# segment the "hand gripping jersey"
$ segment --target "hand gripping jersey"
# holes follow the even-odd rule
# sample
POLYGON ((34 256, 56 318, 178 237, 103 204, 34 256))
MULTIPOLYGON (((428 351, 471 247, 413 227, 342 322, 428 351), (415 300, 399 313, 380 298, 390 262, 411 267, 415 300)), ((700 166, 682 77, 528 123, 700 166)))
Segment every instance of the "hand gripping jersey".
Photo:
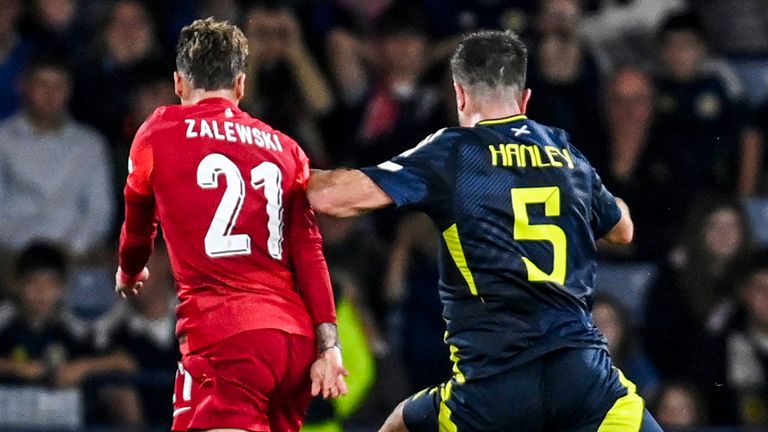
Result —
POLYGON ((314 325, 324 322, 335 322, 335 313, 327 268, 315 219, 306 199, 305 189, 309 174, 308 159, 293 140, 243 112, 227 99, 211 98, 193 105, 160 107, 139 129, 131 150, 129 173, 126 188, 126 221, 121 235, 120 266, 128 275, 137 274, 146 263, 155 229, 155 218, 159 219, 168 248, 179 297, 177 333, 187 337, 188 349, 193 351, 243 331, 261 329, 278 329, 290 333, 314 337, 314 325))
POLYGON ((362 170, 391 197, 397 206, 408 206, 425 211, 443 233, 440 261, 440 291, 447 328, 446 341, 457 364, 454 371, 462 377, 477 378, 495 374, 530 361, 555 350, 567 347, 605 347, 605 341, 592 323, 590 298, 593 290, 596 261, 595 241, 607 233, 620 219, 621 211, 587 160, 571 145, 563 131, 546 127, 521 116, 484 121, 471 128, 449 128, 438 131, 416 147, 389 161, 362 170))

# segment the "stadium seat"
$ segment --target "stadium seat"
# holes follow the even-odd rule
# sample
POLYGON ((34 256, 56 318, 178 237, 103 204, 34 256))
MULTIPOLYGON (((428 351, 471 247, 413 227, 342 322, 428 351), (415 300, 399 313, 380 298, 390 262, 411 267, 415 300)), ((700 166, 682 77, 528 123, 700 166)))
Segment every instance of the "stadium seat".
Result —
POLYGON ((0 386, 0 430, 20 429, 53 430, 57 429, 68 430, 82 430, 84 417, 83 397, 80 391, 76 389, 54 390, 38 387, 28 387, 0 386))
POLYGON ((759 199, 749 199, 745 201, 745 207, 750 220, 754 238, 755 238, 758 244, 764 247, 768 246, 768 198, 761 198, 759 199))
POLYGON ((613 296, 628 309, 632 317, 633 322, 637 325, 642 325, 645 299, 646 294, 658 271, 656 264, 646 262, 618 263, 600 262, 597 268, 595 292, 613 296))

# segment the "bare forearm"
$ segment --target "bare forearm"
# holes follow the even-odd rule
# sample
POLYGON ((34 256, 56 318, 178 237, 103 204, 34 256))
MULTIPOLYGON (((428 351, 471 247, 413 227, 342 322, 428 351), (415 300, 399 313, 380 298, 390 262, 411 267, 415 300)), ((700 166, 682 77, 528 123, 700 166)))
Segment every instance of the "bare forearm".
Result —
POLYGON ((619 198, 616 198, 616 203, 621 211, 622 215, 619 221, 609 233, 603 237, 604 239, 612 243, 619 244, 628 244, 632 241, 634 233, 634 226, 630 214, 629 208, 623 200, 619 198))
POLYGON ((367 176, 361 170, 338 169, 330 171, 313 171, 309 183, 307 195, 310 203, 316 212, 336 217, 351 217, 360 215, 372 210, 385 207, 392 204, 392 199, 367 176))

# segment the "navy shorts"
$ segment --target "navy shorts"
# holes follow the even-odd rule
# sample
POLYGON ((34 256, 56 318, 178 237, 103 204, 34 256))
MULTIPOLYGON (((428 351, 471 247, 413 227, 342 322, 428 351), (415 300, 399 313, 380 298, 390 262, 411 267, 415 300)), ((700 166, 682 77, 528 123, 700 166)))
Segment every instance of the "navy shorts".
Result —
POLYGON ((459 373, 449 381, 416 394, 407 400, 404 407, 404 419, 409 432, 526 432, 545 431, 594 432, 598 430, 630 432, 653 432, 662 430, 645 408, 643 399, 636 393, 634 384, 624 378, 620 371, 613 367, 608 353, 602 349, 563 349, 521 366, 489 377, 467 380, 459 373))

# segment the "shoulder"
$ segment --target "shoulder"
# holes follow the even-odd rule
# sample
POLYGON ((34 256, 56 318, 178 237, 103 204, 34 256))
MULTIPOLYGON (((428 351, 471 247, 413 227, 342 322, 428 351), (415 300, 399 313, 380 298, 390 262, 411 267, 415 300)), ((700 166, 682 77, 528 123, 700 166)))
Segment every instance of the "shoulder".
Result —
POLYGON ((102 147, 106 145, 106 139, 100 132, 88 125, 79 121, 72 119, 69 125, 71 132, 76 138, 76 143, 83 147, 88 151, 101 151, 102 147))
POLYGON ((70 312, 65 310, 60 313, 59 322, 66 334, 79 343, 87 341, 87 340, 90 335, 90 330, 86 322, 70 312))
POLYGON ((459 143, 465 143, 478 142, 482 141, 479 131, 474 128, 460 127, 449 127, 440 129, 424 138, 417 146, 405 152, 404 156, 415 151, 422 148, 426 149, 433 148, 444 148, 453 146, 459 143))

